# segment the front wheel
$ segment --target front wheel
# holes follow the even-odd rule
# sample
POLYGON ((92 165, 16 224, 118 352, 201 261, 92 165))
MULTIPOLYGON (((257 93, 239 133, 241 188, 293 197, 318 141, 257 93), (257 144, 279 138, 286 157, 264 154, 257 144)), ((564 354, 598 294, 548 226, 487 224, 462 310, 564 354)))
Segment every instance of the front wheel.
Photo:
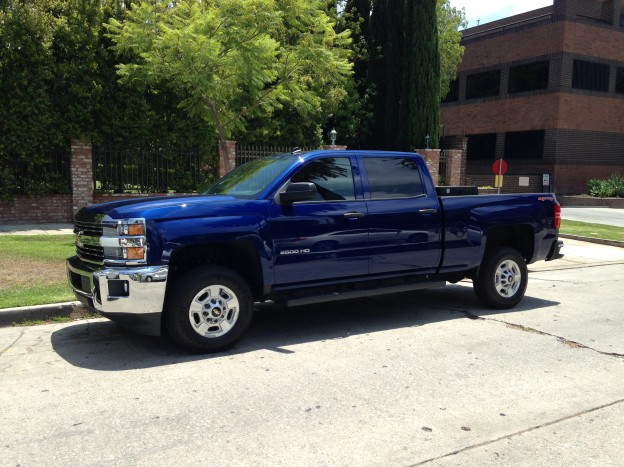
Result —
POLYGON ((201 353, 225 350, 239 340, 250 325, 253 312, 253 303, 251 291, 243 279, 236 273, 226 268, 214 266, 193 269, 187 272, 176 281, 168 298, 165 314, 165 322, 168 333, 181 346, 191 351, 201 353))
POLYGON ((528 281, 528 272, 525 260, 514 248, 502 248, 487 253, 474 282, 474 291, 479 300, 488 307, 499 309, 505 309, 514 307, 523 299, 528 281))

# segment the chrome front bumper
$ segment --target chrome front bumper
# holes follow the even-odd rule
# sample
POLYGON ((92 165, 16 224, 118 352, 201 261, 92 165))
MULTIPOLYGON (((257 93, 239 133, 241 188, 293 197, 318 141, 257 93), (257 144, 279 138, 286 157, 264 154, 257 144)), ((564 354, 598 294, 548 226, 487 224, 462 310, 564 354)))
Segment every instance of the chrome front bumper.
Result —
POLYGON ((67 261, 68 278, 74 293, 79 301, 110 319, 132 329, 137 332, 148 335, 160 335, 161 329, 161 318, 165 297, 168 272, 168 266, 124 267, 106 267, 82 261, 78 256, 72 256, 67 261))

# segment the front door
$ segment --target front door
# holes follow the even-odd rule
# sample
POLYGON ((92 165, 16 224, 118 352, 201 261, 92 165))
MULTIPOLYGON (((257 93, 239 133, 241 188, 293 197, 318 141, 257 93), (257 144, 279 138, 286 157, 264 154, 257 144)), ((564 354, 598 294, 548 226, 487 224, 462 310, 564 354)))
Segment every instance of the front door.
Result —
POLYGON ((368 221, 365 201, 356 195, 354 177, 357 167, 349 157, 327 157, 311 161, 301 168, 292 178, 292 182, 313 182, 317 188, 317 200, 298 202, 291 205, 274 206, 272 214, 269 221, 274 241, 275 267, 275 285, 317 283, 338 278, 364 276, 368 275, 368 257, 367 253, 368 233, 368 221))

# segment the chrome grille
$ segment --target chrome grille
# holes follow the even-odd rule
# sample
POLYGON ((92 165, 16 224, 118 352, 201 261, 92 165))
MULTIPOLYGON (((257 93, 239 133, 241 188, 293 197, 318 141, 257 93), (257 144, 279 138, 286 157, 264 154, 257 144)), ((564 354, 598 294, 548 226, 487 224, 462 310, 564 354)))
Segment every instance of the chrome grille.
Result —
POLYGON ((83 244, 81 245, 77 245, 76 248, 77 255, 81 258, 85 260, 98 262, 99 263, 103 263, 104 257, 104 251, 103 247, 91 245, 83 244))
POLYGON ((78 234, 82 232, 82 235, 93 236, 98 237, 102 236, 103 232, 103 227, 101 223, 93 222, 77 221, 76 219, 75 224, 74 233, 78 234))

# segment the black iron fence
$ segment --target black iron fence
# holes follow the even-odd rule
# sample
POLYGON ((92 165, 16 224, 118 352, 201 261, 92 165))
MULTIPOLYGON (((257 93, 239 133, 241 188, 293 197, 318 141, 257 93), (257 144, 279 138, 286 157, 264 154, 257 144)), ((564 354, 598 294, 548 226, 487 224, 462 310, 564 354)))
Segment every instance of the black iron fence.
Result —
POLYGON ((50 149, 43 157, 21 159, 7 155, 0 158, 0 162, 5 166, 0 171, 1 180, 0 185, 0 196, 27 195, 40 196, 50 194, 66 194, 71 192, 71 151, 68 145, 67 147, 50 149))
MULTIPOLYGON (((291 153, 295 148, 291 146, 278 146, 256 145, 244 145, 236 144, 236 165, 237 167, 253 160, 270 155, 281 153, 291 153)), ((305 151, 313 148, 298 148, 305 151)))
POLYGON ((93 146, 93 167, 94 191, 100 193, 166 193, 170 192, 189 193, 198 191, 216 178, 217 170, 216 161, 214 155, 193 149, 164 150, 160 148, 135 148, 108 146, 93 146))

